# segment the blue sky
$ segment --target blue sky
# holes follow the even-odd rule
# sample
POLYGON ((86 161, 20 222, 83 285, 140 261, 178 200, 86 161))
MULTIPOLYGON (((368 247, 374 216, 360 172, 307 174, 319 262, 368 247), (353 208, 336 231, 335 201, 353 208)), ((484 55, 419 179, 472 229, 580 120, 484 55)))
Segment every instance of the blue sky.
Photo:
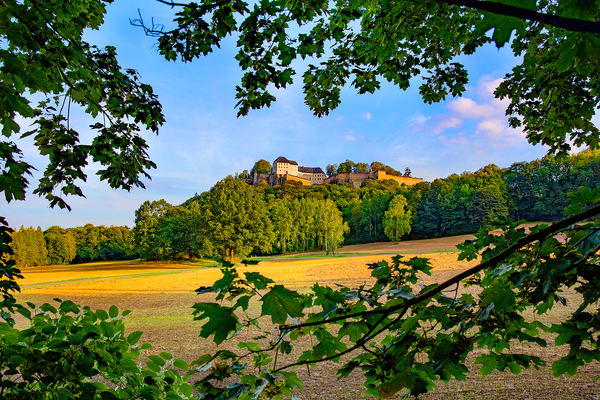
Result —
MULTIPOLYGON (((271 162, 280 155, 296 161, 301 165, 325 168, 327 164, 339 163, 348 159, 358 162, 380 161, 402 171, 408 166, 415 176, 429 181, 465 171, 474 171, 490 163, 503 167, 519 161, 530 161, 545 155, 545 148, 528 144, 522 131, 509 129, 504 114, 506 103, 493 98, 492 91, 502 78, 517 62, 508 47, 498 50, 492 45, 482 48, 473 56, 459 58, 469 69, 469 86, 463 96, 432 105, 423 104, 418 92, 419 80, 415 79, 411 88, 405 92, 387 83, 373 95, 358 95, 351 89, 344 90, 340 107, 324 118, 315 118, 303 103, 301 71, 296 75, 297 84, 276 93, 278 100, 271 108, 251 112, 247 117, 236 118, 235 87, 243 75, 235 60, 235 38, 228 38, 215 53, 189 64, 167 62, 157 52, 154 38, 146 37, 141 29, 129 25, 129 18, 137 18, 138 8, 148 23, 153 16, 156 23, 171 23, 171 8, 148 0, 116 1, 109 6, 105 25, 98 31, 88 32, 87 39, 96 45, 115 45, 122 67, 137 69, 144 83, 150 83, 158 95, 167 121, 157 136, 149 132, 144 135, 150 146, 150 156, 159 168, 150 172, 153 180, 145 182, 147 189, 135 189, 130 192, 113 190, 95 176, 98 165, 87 166, 88 182, 81 185, 86 198, 68 198, 72 211, 48 208, 47 201, 31 194, 41 173, 35 173, 26 201, 6 203, 0 199, 0 208, 11 226, 71 227, 91 223, 95 225, 134 225, 134 212, 144 200, 164 199, 172 204, 179 204, 195 194, 208 190, 220 179, 252 167, 255 161, 262 158, 271 162)), ((37 154, 28 139, 18 142, 28 161, 42 172, 46 161, 37 154)), ((92 122, 84 113, 72 115, 72 124, 79 126, 84 140, 92 138, 87 127, 92 122)), ((21 121, 22 130, 28 122, 21 121)))

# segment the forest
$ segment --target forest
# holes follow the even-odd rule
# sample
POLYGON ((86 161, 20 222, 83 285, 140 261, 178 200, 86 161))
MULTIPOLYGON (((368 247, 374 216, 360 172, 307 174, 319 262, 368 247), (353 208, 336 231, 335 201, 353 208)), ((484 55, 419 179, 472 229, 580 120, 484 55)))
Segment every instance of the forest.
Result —
MULTIPOLYGON (((565 217, 564 209, 569 203, 568 193, 583 187, 593 188, 600 187, 600 150, 588 150, 566 157, 547 156, 536 161, 516 163, 503 170, 492 164, 473 172, 466 172, 409 187, 393 181, 366 180, 359 189, 348 184, 315 186, 304 186, 296 182, 270 187, 264 183, 252 187, 240 180, 247 174, 236 174, 237 179, 229 177, 218 183, 209 191, 193 197, 180 205, 171 205, 166 200, 146 201, 135 211, 135 227, 111 227, 87 225, 73 228, 50 227, 46 230, 22 227, 13 234, 14 258, 18 266, 78 263, 101 260, 136 258, 151 260, 210 257, 238 260, 249 255, 256 255, 323 250, 328 254, 343 244, 351 244, 448 236, 475 232, 495 220, 555 221, 565 217)), ((364 165, 347 160, 334 167, 364 165)), ((252 170, 265 169, 264 160, 259 160, 252 170)))

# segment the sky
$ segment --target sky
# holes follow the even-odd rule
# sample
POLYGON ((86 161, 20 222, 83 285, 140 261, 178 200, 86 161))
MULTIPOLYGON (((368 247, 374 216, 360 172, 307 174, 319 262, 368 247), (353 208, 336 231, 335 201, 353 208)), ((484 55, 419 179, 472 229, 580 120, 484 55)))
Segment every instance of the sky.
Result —
MULTIPOLYGON (((162 103, 166 121, 157 136, 150 132, 143 134, 150 146, 150 157, 159 167, 149 172, 153 180, 145 180, 146 189, 114 190, 94 175, 100 167, 91 163, 85 170, 89 179, 80 185, 87 198, 67 197, 73 211, 49 208, 46 200, 31 194, 47 162, 37 153, 30 138, 17 141, 26 160, 38 169, 31 179, 26 201, 8 203, 0 199, 0 212, 12 227, 29 226, 47 228, 55 224, 66 228, 88 224, 134 226, 134 212, 144 201, 164 199, 175 206, 198 193, 207 191, 219 180, 251 168, 258 159, 265 159, 272 163, 279 155, 295 161, 300 165, 325 168, 328 164, 340 163, 348 159, 357 162, 379 161, 401 171, 409 166, 413 175, 428 181, 467 171, 474 171, 492 163, 504 168, 515 162, 530 161, 541 157, 547 152, 543 146, 530 146, 521 130, 509 128, 504 114, 508 102, 493 98, 493 90, 518 61, 507 46, 499 50, 491 44, 478 50, 475 55, 458 58, 469 70, 469 83, 463 96, 431 105, 424 104, 418 92, 419 79, 414 79, 410 89, 403 91, 387 82, 373 95, 359 95, 350 88, 342 90, 342 104, 325 117, 315 118, 303 101, 301 71, 296 74, 296 84, 275 93, 277 100, 270 108, 251 111, 247 117, 236 117, 235 87, 241 80, 242 72, 235 60, 235 38, 227 38, 216 52, 190 63, 166 62, 157 51, 156 38, 145 36, 143 30, 130 24, 128 20, 138 18, 138 8, 145 21, 172 25, 171 8, 149 0, 126 0, 109 4, 105 22, 99 31, 86 32, 86 40, 100 46, 112 45, 116 47, 121 67, 137 69, 143 82, 151 85, 162 103)), ((92 136, 88 127, 93 121, 82 112, 72 112, 71 125, 79 127, 83 140, 91 141, 92 136)), ((27 128, 28 121, 19 121, 23 131, 27 128)))

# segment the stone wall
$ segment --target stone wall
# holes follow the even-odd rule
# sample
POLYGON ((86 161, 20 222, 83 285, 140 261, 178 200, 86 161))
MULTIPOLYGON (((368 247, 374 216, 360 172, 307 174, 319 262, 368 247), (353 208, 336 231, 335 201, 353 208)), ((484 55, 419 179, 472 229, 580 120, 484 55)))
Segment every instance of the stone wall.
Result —
POLYGON ((311 181, 306 179, 295 176, 293 175, 287 174, 283 176, 283 183, 285 183, 285 181, 296 181, 302 183, 302 185, 307 186, 311 186, 311 181))
MULTIPOLYGON (((356 187, 360 187, 365 179, 371 179, 386 180, 391 179, 397 181, 400 185, 405 184, 409 186, 412 186, 423 181, 423 178, 417 178, 389 175, 384 171, 376 171, 378 172, 364 173, 345 173, 334 175, 323 180, 322 184, 332 184, 349 183, 356 187)), ((251 183, 255 186, 264 180, 271 186, 281 185, 287 180, 300 181, 304 186, 309 186, 316 183, 305 177, 300 177, 289 174, 259 174, 255 173, 251 183)))
POLYGON ((269 183, 269 179, 271 175, 272 174, 268 174, 264 173, 259 174, 255 172, 254 174, 253 181, 253 185, 255 186, 260 183, 260 182, 265 181, 268 183, 269 183))
POLYGON ((391 179, 396 180, 401 186, 404 182, 407 186, 413 186, 417 184, 418 183, 423 182, 423 179, 421 178, 406 177, 400 176, 389 175, 384 171, 378 171, 377 174, 377 179, 382 180, 391 179))
POLYGON ((388 179, 396 180, 400 185, 404 183, 409 186, 412 186, 424 180, 421 178, 403 177, 399 176, 389 175, 384 171, 376 171, 378 172, 364 173, 345 173, 334 175, 324 180, 324 184, 332 184, 349 183, 356 187, 360 187, 365 179, 389 180, 388 179))

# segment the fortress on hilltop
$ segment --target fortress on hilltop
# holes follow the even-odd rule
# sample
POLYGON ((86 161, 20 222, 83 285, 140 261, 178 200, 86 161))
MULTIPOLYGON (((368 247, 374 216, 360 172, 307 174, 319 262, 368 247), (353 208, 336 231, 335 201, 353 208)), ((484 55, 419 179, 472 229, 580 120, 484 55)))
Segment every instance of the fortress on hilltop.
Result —
POLYGON ((251 183, 255 186, 263 181, 267 182, 270 186, 280 185, 288 181, 296 181, 306 186, 315 185, 331 184, 350 183, 356 187, 360 187, 365 179, 387 180, 391 179, 396 181, 400 184, 404 184, 411 186, 423 181, 423 178, 418 178, 390 175, 383 171, 377 171, 366 173, 347 173, 337 174, 327 177, 320 167, 312 167, 298 166, 297 162, 280 156, 273 162, 271 174, 262 173, 260 174, 255 172, 251 183))

